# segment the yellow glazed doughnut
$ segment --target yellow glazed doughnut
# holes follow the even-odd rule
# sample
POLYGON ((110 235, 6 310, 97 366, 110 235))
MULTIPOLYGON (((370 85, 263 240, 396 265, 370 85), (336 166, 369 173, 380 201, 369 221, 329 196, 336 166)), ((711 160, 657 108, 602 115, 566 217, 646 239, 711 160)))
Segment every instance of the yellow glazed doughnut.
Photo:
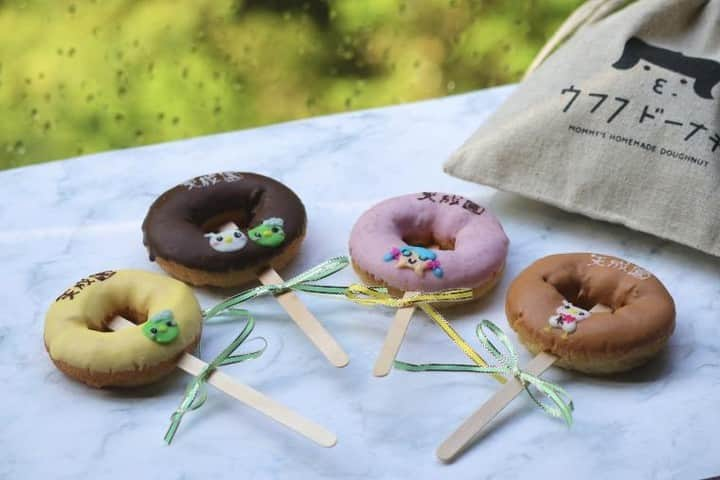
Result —
POLYGON ((158 274, 136 270, 109 270, 91 275, 79 281, 62 293, 49 308, 45 320, 44 340, 47 351, 57 367, 69 376, 94 387, 119 386, 136 386, 153 382, 172 372, 182 354, 193 350, 199 341, 202 327, 202 314, 198 303, 191 289, 182 282, 158 274), (107 323, 119 314, 138 326, 110 332, 107 323))

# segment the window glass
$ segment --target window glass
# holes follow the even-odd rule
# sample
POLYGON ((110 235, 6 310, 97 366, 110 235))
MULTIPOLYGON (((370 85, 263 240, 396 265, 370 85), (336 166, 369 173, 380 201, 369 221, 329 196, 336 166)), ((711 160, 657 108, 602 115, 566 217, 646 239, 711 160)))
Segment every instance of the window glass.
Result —
POLYGON ((111 0, 37 1, 0 0, 0 167, 5 168, 93 152, 172 140, 317 115, 443 96, 516 81, 543 43, 581 0, 336 0, 332 1, 268 0, 227 1, 219 0, 111 0))

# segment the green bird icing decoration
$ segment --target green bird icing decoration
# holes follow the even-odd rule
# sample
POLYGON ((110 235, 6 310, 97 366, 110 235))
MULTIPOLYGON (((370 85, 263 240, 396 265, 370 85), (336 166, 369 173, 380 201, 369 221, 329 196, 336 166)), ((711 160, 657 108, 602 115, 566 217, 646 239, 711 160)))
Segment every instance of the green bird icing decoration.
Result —
POLYGON ((142 329, 143 334, 148 338, 153 341, 160 344, 168 344, 174 341, 179 336, 179 327, 174 318, 172 311, 168 310, 164 310, 156 314, 143 324, 142 329))
POLYGON ((274 217, 264 220, 261 225, 260 225, 248 230, 249 238, 254 242, 262 246, 271 247, 278 247, 285 241, 285 233, 283 229, 284 223, 283 219, 274 217))

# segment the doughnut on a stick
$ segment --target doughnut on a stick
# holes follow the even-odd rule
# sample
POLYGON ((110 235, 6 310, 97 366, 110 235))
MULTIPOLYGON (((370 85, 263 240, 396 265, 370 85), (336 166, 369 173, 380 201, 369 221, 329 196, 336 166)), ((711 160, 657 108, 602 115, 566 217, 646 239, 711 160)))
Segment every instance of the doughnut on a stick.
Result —
MULTIPOLYGON (((488 293, 498 281, 503 271, 509 242, 498 219, 484 207, 460 195, 440 192, 419 192, 383 200, 364 212, 357 220, 350 235, 349 247, 353 268, 365 284, 386 287, 391 294, 397 296, 422 292, 428 294, 459 288, 472 290, 472 298, 465 300, 477 299, 488 293)), ((376 377, 388 374, 415 308, 399 308, 373 370, 376 377)), ((442 322, 426 311, 475 363, 484 367, 484 361, 459 336, 449 324, 442 322)), ((499 375, 497 380, 504 381, 499 375)))
MULTIPOLYGON (((307 215, 301 200, 290 188, 273 178, 250 172, 226 171, 202 175, 177 185, 160 195, 151 205, 142 226, 143 240, 150 258, 173 277, 195 286, 234 287, 253 281, 257 275, 256 269, 270 266, 280 269, 296 256, 307 230, 307 215)), ((322 326, 292 294, 278 295, 280 303, 333 365, 341 367, 348 363, 348 357, 322 326)), ((262 272, 260 276, 274 282, 281 279, 262 272)))
MULTIPOLYGON (((591 253, 554 254, 539 259, 518 275, 509 287, 506 302, 506 312, 510 325, 518 334, 520 341, 537 354, 524 371, 537 376, 552 365, 593 374, 607 374, 625 371, 643 364, 665 347, 675 327, 675 307, 673 299, 662 283, 650 272, 628 261, 608 255, 591 253), (594 305, 589 311, 573 303, 594 305), (558 337, 551 336, 554 328, 558 337), (576 330, 582 333, 579 339, 576 330)), ((521 390, 520 382, 513 378, 508 385, 499 391, 440 446, 437 452, 439 459, 451 461, 476 438, 487 423, 509 403, 521 390)))

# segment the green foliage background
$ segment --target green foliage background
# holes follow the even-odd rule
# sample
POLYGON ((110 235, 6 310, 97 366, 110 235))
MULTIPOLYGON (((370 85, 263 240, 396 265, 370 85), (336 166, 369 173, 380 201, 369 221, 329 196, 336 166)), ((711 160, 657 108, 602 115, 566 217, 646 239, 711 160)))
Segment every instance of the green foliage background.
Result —
POLYGON ((372 107, 446 95, 516 81, 546 39, 581 0, 345 0, 330 1, 258 0, 122 0, 24 1, 0 0, 0 169, 103 150, 127 147, 236 129, 333 112, 372 107))

